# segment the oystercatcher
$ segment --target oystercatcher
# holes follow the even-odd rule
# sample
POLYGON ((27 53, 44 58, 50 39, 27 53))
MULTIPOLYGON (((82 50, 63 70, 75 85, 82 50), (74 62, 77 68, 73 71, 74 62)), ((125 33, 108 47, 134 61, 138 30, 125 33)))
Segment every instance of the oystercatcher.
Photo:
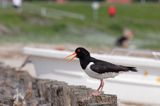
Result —
POLYGON ((99 95, 101 92, 103 88, 104 84, 103 78, 104 79, 109 78, 113 78, 119 74, 121 72, 129 72, 127 71, 137 72, 137 71, 135 67, 131 67, 119 65, 112 64, 112 63, 96 59, 96 58, 91 57, 89 52, 84 48, 82 47, 78 47, 73 54, 70 55, 65 58, 65 59, 69 59, 69 61, 71 61, 75 59, 75 58, 79 58, 80 64, 82 68, 88 76, 89 76, 96 79, 100 79, 100 84, 97 90, 92 94, 95 95, 99 95))

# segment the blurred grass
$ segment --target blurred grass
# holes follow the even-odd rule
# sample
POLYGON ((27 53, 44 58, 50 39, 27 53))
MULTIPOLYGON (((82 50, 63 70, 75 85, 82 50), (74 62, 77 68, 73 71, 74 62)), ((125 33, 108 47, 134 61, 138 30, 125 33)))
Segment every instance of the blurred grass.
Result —
POLYGON ((99 18, 95 21, 92 14, 93 12, 91 7, 91 3, 67 3, 63 5, 54 3, 38 2, 34 2, 30 3, 24 3, 23 7, 23 11, 21 12, 10 7, 6 8, 7 9, 0 8, 0 28, 5 27, 8 31, 0 34, 1 36, 0 43, 47 43, 74 43, 82 45, 90 46, 105 47, 113 47, 113 43, 115 38, 121 35, 123 28, 125 27, 129 28, 133 30, 135 34, 135 39, 133 43, 139 48, 154 49, 159 49, 160 45, 159 41, 160 39, 160 13, 159 15, 160 8, 160 4, 141 4, 119 5, 115 5, 118 11, 116 17, 110 18, 107 13, 107 9, 110 4, 102 4, 99 10, 99 18), (85 16, 85 20, 81 20, 67 17, 68 16, 62 16, 55 13, 55 9, 60 10, 67 12, 71 12, 81 14, 85 16), (47 12, 46 16, 41 15, 40 11, 44 8, 47 12))

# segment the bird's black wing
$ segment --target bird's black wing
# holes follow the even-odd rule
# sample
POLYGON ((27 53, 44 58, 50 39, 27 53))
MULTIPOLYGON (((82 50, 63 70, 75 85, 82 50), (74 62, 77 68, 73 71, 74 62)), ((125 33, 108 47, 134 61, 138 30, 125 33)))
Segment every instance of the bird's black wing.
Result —
POLYGON ((106 72, 113 72, 117 73, 121 71, 129 71, 129 68, 124 66, 112 64, 112 63, 107 62, 99 60, 96 60, 96 62, 93 62, 95 63, 90 66, 91 70, 92 70, 98 73, 102 74, 106 72))

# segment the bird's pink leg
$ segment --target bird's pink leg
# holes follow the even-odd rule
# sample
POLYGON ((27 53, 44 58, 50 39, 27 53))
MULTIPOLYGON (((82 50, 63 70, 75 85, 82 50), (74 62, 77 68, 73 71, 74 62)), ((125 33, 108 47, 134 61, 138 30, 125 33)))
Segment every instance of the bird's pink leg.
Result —
POLYGON ((101 79, 100 82, 100 84, 97 90, 98 92, 101 88, 103 83, 103 79, 101 79))
POLYGON ((104 82, 102 78, 102 80, 101 83, 102 81, 100 92, 102 92, 104 86, 104 82))
POLYGON ((103 79, 101 79, 100 82, 100 84, 98 88, 95 92, 92 93, 93 96, 97 96, 100 95, 100 91, 102 91, 104 84, 103 79))

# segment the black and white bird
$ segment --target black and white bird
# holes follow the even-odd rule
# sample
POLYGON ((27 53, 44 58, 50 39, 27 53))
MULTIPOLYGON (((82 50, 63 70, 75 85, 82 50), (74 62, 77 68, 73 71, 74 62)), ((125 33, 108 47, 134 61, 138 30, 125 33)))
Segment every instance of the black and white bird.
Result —
POLYGON ((93 78, 98 79, 100 80, 100 84, 97 90, 92 94, 95 95, 99 95, 101 92, 103 88, 104 84, 104 83, 103 79, 112 78, 113 78, 122 72, 129 72, 127 71, 137 72, 136 68, 135 67, 131 67, 119 65, 112 64, 112 63, 96 59, 96 58, 91 57, 89 52, 84 48, 82 47, 78 47, 73 54, 70 55, 65 58, 66 59, 70 58, 69 61, 71 61, 75 59, 75 58, 79 58, 80 64, 82 68, 88 76, 92 77, 93 78))

